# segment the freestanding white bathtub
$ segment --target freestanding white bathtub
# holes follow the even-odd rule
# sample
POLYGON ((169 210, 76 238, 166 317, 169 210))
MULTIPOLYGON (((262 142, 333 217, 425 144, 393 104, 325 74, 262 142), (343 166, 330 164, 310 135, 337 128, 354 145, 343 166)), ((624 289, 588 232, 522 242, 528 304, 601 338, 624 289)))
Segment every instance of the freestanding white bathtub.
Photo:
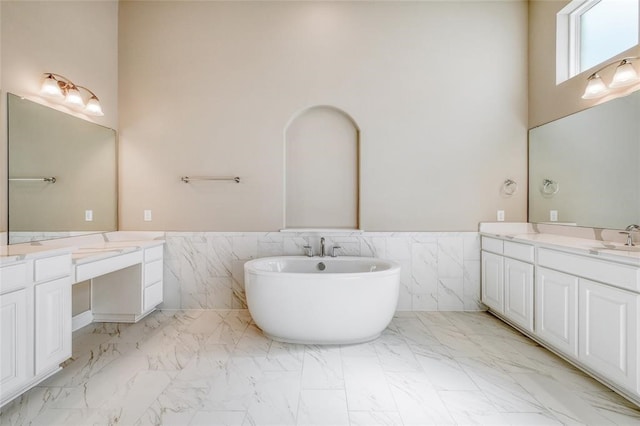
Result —
POLYGON ((284 342, 310 344, 341 344, 365 342, 377 338, 390 322, 395 311, 399 294, 400 266, 394 262, 375 258, 353 257, 315 257, 287 256, 255 259, 245 264, 245 289, 249 311, 255 322, 269 338, 284 342))

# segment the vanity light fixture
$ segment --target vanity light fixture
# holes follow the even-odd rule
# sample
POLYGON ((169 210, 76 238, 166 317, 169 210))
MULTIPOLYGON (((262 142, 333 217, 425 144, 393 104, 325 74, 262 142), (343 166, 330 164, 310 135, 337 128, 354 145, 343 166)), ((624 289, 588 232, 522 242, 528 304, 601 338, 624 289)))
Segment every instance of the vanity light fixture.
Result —
POLYGON ((86 114, 94 116, 104 116, 98 97, 92 91, 85 87, 77 85, 67 78, 58 74, 52 73, 44 73, 45 77, 41 87, 40 93, 49 98, 62 100, 62 103, 76 110, 80 110, 86 114), (90 96, 86 103, 79 89, 86 91, 90 96))
POLYGON ((631 85, 640 82, 640 77, 631 62, 640 59, 640 57, 628 57, 607 64, 597 70, 588 77, 586 89, 581 99, 595 99, 603 96, 609 93, 610 89, 614 89, 631 85), (617 64, 611 83, 607 86, 598 73, 615 64, 617 64))

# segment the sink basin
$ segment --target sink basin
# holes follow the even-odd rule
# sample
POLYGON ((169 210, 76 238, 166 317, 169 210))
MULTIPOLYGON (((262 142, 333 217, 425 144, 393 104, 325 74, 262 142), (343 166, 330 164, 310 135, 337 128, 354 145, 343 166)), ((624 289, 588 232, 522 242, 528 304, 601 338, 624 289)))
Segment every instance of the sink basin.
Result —
POLYGON ((611 248, 611 250, 621 251, 628 252, 640 252, 640 247, 636 246, 623 246, 619 247, 611 248))
POLYGON ((594 249, 599 250, 608 250, 624 252, 640 252, 640 246, 631 246, 621 245, 605 244, 601 247, 597 247, 594 249))

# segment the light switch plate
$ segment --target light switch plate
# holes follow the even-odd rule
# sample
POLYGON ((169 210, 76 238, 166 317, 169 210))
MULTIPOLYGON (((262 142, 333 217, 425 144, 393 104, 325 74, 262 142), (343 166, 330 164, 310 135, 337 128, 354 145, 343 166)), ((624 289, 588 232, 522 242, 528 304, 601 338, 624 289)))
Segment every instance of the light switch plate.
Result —
POLYGON ((144 210, 144 221, 152 221, 152 211, 150 210, 144 210))
POLYGON ((85 221, 89 221, 87 222, 93 221, 93 211, 91 210, 85 210, 85 221))
POLYGON ((497 213, 497 221, 499 221, 501 222, 505 220, 505 214, 504 210, 498 210, 497 213))
POLYGON ((550 210, 550 221, 554 222, 558 221, 558 211, 556 210, 550 210))

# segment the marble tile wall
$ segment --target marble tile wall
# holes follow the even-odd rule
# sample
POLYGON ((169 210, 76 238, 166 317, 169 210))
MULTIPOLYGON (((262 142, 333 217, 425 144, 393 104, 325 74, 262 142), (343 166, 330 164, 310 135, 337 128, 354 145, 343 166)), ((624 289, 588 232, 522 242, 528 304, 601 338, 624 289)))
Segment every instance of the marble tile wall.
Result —
POLYGON ((243 266, 246 261, 260 257, 284 255, 301 255, 305 252, 302 246, 313 245, 315 254, 319 252, 319 241, 322 234, 326 239, 327 246, 340 245, 339 255, 387 258, 399 262, 402 267, 400 295, 397 310, 402 311, 475 311, 484 309, 480 301, 480 245, 478 232, 403 232, 399 233, 357 232, 330 232, 320 234, 311 232, 255 232, 237 233, 221 232, 166 232, 163 309, 230 309, 245 308, 243 266))

